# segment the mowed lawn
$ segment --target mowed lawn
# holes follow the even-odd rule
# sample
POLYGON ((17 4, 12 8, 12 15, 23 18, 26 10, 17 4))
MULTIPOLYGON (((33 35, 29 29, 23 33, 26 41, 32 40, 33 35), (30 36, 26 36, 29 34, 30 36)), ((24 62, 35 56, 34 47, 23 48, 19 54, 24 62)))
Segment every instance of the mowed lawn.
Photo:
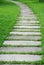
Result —
POLYGON ((0 3, 0 46, 2 46, 5 39, 8 35, 11 30, 12 30, 14 24, 15 26, 16 22, 16 21, 19 15, 20 11, 19 12, 20 8, 15 4, 11 3, 7 2, 9 3, 0 3))
POLYGON ((42 55, 43 53, 42 61, 44 64, 44 3, 31 3, 27 5, 30 6, 35 13, 38 18, 40 22, 41 30, 42 36, 41 34, 42 37, 42 41, 41 39, 42 45, 41 44, 42 48, 42 55))
POLYGON ((38 1, 40 0, 18 0, 28 5, 28 8, 29 6, 36 15, 37 16, 40 23, 41 30, 42 36, 41 34, 42 37, 42 41, 41 39, 42 45, 41 43, 42 51, 43 52, 41 52, 43 56, 42 57, 42 63, 44 63, 44 2, 42 3, 38 1))

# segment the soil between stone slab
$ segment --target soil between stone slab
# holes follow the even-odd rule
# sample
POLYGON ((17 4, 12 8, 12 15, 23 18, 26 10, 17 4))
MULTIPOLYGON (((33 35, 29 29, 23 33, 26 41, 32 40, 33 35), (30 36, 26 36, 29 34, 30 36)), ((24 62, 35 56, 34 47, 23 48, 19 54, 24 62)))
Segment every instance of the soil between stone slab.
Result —
POLYGON ((12 31, 13 31, 16 32, 14 31, 21 32, 40 32, 40 29, 28 29, 24 28, 20 29, 21 28, 17 29, 13 29, 12 31))

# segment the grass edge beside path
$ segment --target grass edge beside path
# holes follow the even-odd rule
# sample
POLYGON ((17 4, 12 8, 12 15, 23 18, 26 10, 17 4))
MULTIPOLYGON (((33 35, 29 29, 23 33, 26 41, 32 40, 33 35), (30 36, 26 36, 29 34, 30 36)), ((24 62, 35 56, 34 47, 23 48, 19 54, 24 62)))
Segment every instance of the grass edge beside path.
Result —
POLYGON ((13 3, 8 2, 6 3, 1 3, 0 6, 0 46, 3 46, 3 43, 6 38, 9 34, 9 33, 12 29, 14 24, 15 25, 16 24, 18 17, 20 13, 20 9, 17 5, 13 3))

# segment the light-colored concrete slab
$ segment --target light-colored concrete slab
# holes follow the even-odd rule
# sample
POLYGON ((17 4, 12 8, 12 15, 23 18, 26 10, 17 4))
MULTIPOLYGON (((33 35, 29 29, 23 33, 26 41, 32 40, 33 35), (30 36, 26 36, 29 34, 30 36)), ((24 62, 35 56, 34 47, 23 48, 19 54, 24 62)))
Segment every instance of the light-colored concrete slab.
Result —
MULTIPOLYGON (((35 64, 0 64, 3 65, 37 65, 35 64)), ((41 65, 40 63, 39 65, 41 65)))
POLYGON ((21 13, 21 16, 26 16, 24 17, 31 16, 35 16, 31 13, 27 13, 28 15, 21 13))
POLYGON ((20 19, 22 20, 18 21, 19 24, 24 24, 22 23, 28 24, 33 23, 31 24, 38 23, 40 22, 38 21, 34 21, 33 19, 32 21, 30 20, 31 21, 27 20, 22 19, 24 20, 20 19))
POLYGON ((24 53, 27 52, 25 53, 29 52, 27 53, 32 52, 37 52, 41 51, 41 47, 0 47, 0 52, 20 52, 24 53))
POLYGON ((13 34, 18 35, 20 34, 21 35, 41 35, 41 32, 10 32, 10 34, 15 35, 13 34))
POLYGON ((40 28, 40 26, 35 26, 37 25, 33 26, 14 26, 14 28, 40 28))
POLYGON ((21 19, 36 19, 37 21, 37 17, 18 17, 21 19))
POLYGON ((17 40, 41 40, 42 39, 41 36, 15 36, 11 35, 13 36, 9 36, 5 39, 9 39, 7 40, 11 39, 14 40, 12 39, 17 40))
MULTIPOLYGON (((37 65, 35 64, 0 64, 3 65, 37 65)), ((40 63, 39 65, 41 65, 40 63)))
POLYGON ((40 58, 43 56, 39 55, 30 55, 26 54, 28 55, 20 54, 0 54, 0 61, 24 61, 29 62, 30 60, 30 62, 34 61, 38 61, 42 59, 40 58))
POLYGON ((17 41, 19 40, 15 41, 11 41, 7 40, 9 41, 4 41, 4 43, 2 44, 7 45, 20 45, 18 46, 22 45, 24 46, 35 45, 33 46, 41 45, 41 41, 17 41))

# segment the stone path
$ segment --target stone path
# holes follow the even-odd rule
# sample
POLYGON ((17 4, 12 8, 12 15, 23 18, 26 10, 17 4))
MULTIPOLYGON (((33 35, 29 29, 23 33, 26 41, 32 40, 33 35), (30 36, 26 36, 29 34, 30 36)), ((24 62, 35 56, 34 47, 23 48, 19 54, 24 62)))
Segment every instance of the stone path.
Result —
MULTIPOLYGON (((4 43, 2 44, 7 45, 7 47, 0 47, 0 52, 5 53, 5 54, 0 54, 0 61, 7 61, 7 62, 10 62, 10 61, 12 62, 12 61, 17 61, 17 62, 19 61, 22 62, 25 61, 25 62, 35 62, 35 61, 40 61, 40 60, 43 60, 41 59, 42 58, 42 55, 38 55, 36 54, 34 55, 34 53, 37 53, 38 52, 38 53, 41 52, 41 40, 42 38, 41 38, 40 25, 38 20, 34 13, 32 12, 32 10, 26 6, 26 5, 20 2, 14 2, 14 1, 11 2, 16 3, 20 8, 21 9, 21 14, 18 21, 17 22, 16 26, 13 26, 13 30, 10 32, 9 36, 5 39, 4 43), (24 54, 27 53, 27 52, 30 53, 30 54, 24 54), (11 52, 11 54, 9 54, 11 52), (16 52, 17 54, 15 54, 16 52), (22 53, 24 53, 23 55, 22 53), (10 46, 8 47, 8 46, 10 46), (13 46, 11 47, 11 46, 13 46), (7 54, 7 53, 9 53, 7 54), (31 53, 33 53, 31 54, 31 53), (20 53, 21 53, 21 54, 20 53)), ((33 65, 33 64, 15 64, 15 65, 33 65)), ((8 63, 7 65, 9 65, 8 63)), ((11 64, 12 65, 12 64, 11 64)))
MULTIPOLYGON (((1 65, 35 65, 35 64, 1 64, 1 65)), ((41 65, 40 63, 39 65, 41 65)), ((43 63, 42 65, 44 65, 43 63)), ((37 65, 37 64, 36 65, 37 65)))

